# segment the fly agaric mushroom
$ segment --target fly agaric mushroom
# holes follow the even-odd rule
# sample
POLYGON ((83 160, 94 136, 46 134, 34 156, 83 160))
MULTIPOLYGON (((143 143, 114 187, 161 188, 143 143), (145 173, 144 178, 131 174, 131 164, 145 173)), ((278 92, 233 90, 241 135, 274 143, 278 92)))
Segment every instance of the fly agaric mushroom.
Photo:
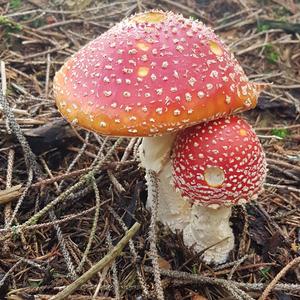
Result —
MULTIPOLYGON (((170 152, 177 131, 201 122, 221 117, 233 113, 255 108, 261 85, 249 82, 238 62, 212 30, 196 20, 188 19, 174 13, 153 10, 135 15, 122 21, 92 41, 68 59, 54 78, 54 92, 59 111, 71 122, 76 123, 85 128, 105 135, 122 136, 135 136, 144 137, 140 150, 142 164, 146 169, 164 173, 159 180, 167 185, 163 193, 175 194, 169 183, 171 174, 166 170, 162 171, 163 166, 170 163, 170 152)), ((158 214, 163 223, 168 224, 168 214, 174 219, 186 204, 180 199, 174 198, 170 203, 167 197, 162 196, 158 214), (170 211, 164 211, 160 208, 171 209, 170 211)), ((184 225, 175 225, 181 230, 184 225)))
POLYGON ((179 133, 174 144, 174 151, 172 159, 172 165, 173 179, 175 187, 184 199, 191 203, 192 207, 191 211, 190 222, 183 230, 184 243, 188 246, 193 246, 197 252, 209 248, 204 254, 204 260, 208 262, 221 263, 225 261, 234 245, 234 237, 229 222, 232 205, 245 203, 257 197, 263 185, 266 175, 266 164, 265 155, 258 138, 252 128, 246 121, 235 116, 223 118, 186 129, 179 133))

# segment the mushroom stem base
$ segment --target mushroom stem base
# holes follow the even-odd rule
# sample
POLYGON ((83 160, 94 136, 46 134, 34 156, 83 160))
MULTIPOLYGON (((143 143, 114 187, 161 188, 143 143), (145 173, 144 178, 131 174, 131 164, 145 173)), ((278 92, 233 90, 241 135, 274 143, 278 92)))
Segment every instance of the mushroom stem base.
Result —
POLYGON ((153 189, 148 170, 152 170, 157 173, 158 181, 158 193, 159 197, 158 212, 158 220, 169 227, 174 232, 178 230, 182 231, 185 226, 189 223, 190 209, 191 205, 181 197, 175 190, 171 183, 172 176, 170 156, 175 134, 170 134, 159 137, 151 137, 143 138, 143 141, 139 149, 139 154, 142 166, 146 169, 146 179, 148 187, 148 191, 147 208, 151 208, 153 201, 153 195, 152 193, 153 189))
POLYGON ((216 209, 197 205, 193 205, 191 209, 190 222, 183 230, 183 239, 186 246, 191 247, 197 252, 204 251, 203 260, 207 263, 212 263, 219 264, 223 263, 227 260, 229 253, 234 247, 234 236, 229 223, 229 219, 231 215, 231 207, 220 207, 216 209))
MULTIPOLYGON (((158 194, 159 198, 158 211, 158 220, 169 227, 174 233, 178 230, 181 231, 188 225, 190 216, 190 212, 191 208, 190 204, 186 201, 176 192, 174 188, 171 184, 171 166, 170 161, 162 168, 160 173, 157 174, 158 178, 158 194)), ((150 185, 151 181, 147 173, 146 178, 149 192, 147 202, 147 208, 152 208, 153 199, 154 195, 150 192, 152 189, 150 185)))

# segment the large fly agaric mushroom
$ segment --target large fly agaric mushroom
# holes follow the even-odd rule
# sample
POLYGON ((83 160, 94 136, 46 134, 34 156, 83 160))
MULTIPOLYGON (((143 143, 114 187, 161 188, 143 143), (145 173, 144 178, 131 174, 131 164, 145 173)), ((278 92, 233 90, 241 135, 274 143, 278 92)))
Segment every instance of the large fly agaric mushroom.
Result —
POLYGON ((186 204, 175 192, 170 185, 170 154, 175 134, 179 130, 207 120, 219 118, 225 115, 254 108, 262 85, 249 82, 238 62, 212 30, 199 21, 188 19, 174 13, 153 10, 135 15, 122 21, 89 43, 67 61, 54 78, 54 89, 57 105, 60 111, 68 120, 85 128, 102 134, 116 136, 133 136, 144 137, 140 150, 142 164, 146 169, 160 173, 160 203, 158 217, 164 223, 170 225, 171 229, 184 229, 186 218, 180 214, 186 204), (173 197, 164 197, 166 193, 173 197))
POLYGON ((204 254, 204 260, 208 262, 221 263, 225 261, 234 245, 234 237, 228 221, 231 214, 231 207, 236 204, 243 204, 257 197, 262 188, 266 174, 266 162, 264 152, 257 136, 250 126, 246 121, 235 116, 227 117, 223 118, 186 129, 179 133, 174 144, 174 150, 172 160, 172 168, 174 185, 183 198, 190 202, 192 206, 189 224, 183 230, 184 243, 188 246, 192 246, 198 252, 208 249, 204 254))

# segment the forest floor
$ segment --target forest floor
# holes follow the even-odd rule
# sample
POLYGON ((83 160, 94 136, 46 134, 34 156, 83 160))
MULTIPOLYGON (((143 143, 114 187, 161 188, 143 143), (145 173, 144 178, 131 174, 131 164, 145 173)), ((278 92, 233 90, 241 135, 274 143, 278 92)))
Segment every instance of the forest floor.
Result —
POLYGON ((105 138, 68 125, 58 113, 53 97, 52 80, 55 73, 69 56, 123 18, 137 12, 152 8, 176 11, 188 17, 196 18, 213 27, 235 54, 251 80, 273 84, 261 94, 257 108, 243 115, 254 127, 267 155, 268 173, 264 191, 257 201, 235 209, 231 218, 236 242, 227 264, 216 266, 205 265, 201 258, 183 245, 181 233, 176 235, 160 225, 157 245, 160 258, 161 275, 166 299, 278 299, 283 300, 300 299, 300 118, 300 2, 277 0, 232 0, 216 1, 176 0, 144 1, 38 0, 0 0, 0 36, 1 86, 6 96, 7 103, 1 98, 0 113, 0 299, 48 299, 62 290, 107 254, 126 232, 136 221, 143 224, 133 239, 137 256, 127 246, 111 266, 103 269, 77 289, 69 299, 145 299, 146 288, 155 297, 148 238, 150 214, 145 208, 147 194, 143 171, 134 153, 141 139, 125 139, 113 149, 116 138, 105 138), (103 162, 88 184, 83 184, 69 193, 81 177, 93 168, 92 162, 102 160, 111 151, 112 155, 103 162))

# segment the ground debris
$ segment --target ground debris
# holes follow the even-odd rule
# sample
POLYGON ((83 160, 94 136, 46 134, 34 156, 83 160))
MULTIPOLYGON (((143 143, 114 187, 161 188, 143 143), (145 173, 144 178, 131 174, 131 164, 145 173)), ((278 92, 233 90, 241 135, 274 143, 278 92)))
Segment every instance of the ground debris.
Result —
MULTIPOLYGON (((256 202, 236 211, 233 224, 237 242, 229 261, 222 266, 206 266, 198 255, 183 246, 181 233, 174 234, 160 225, 158 233, 158 248, 162 279, 167 299, 250 299, 258 298, 280 272, 300 255, 300 127, 299 123, 300 105, 300 45, 298 32, 300 20, 299 13, 294 13, 294 8, 299 9, 299 5, 293 1, 225 1, 163 0, 154 2, 146 0, 110 1, 31 1, 2 0, 0 8, 0 35, 1 87, 5 87, 8 104, 34 155, 40 174, 36 174, 33 166, 27 163, 20 142, 16 139, 0 106, 0 299, 49 299, 71 283, 72 274, 77 277, 89 269, 107 253, 107 236, 111 236, 111 244, 115 246, 126 230, 137 221, 143 225, 132 242, 115 262, 117 274, 105 269, 79 288, 70 299, 79 300, 91 299, 95 291, 100 291, 94 299, 103 300, 115 299, 114 287, 118 286, 121 299, 141 299, 145 290, 154 293, 153 271, 150 267, 148 231, 150 216, 145 207, 146 189, 144 174, 134 153, 139 142, 125 139, 114 148, 117 139, 99 136, 70 125, 57 112, 53 97, 52 80, 55 73, 69 56, 124 17, 144 9, 157 8, 170 9, 211 24, 236 55, 252 81, 272 83, 262 94, 257 108, 245 115, 255 128, 266 152, 269 168, 265 190, 256 202), (109 153, 109 157, 88 181, 67 195, 63 194, 87 174, 109 153), (100 207, 97 215, 95 190, 92 185, 93 179, 99 191, 100 207), (98 218, 94 235, 92 222, 98 218), (12 227, 8 225, 16 209, 12 227), (46 209, 37 219, 31 218, 46 209), (49 208, 61 195, 65 196, 49 208), (33 171, 32 181, 27 179, 33 171), (89 240, 92 246, 87 249, 89 240), (242 296, 233 298, 233 294, 242 296)), ((291 266, 273 286, 268 299, 294 300, 300 297, 299 266, 291 266)))

